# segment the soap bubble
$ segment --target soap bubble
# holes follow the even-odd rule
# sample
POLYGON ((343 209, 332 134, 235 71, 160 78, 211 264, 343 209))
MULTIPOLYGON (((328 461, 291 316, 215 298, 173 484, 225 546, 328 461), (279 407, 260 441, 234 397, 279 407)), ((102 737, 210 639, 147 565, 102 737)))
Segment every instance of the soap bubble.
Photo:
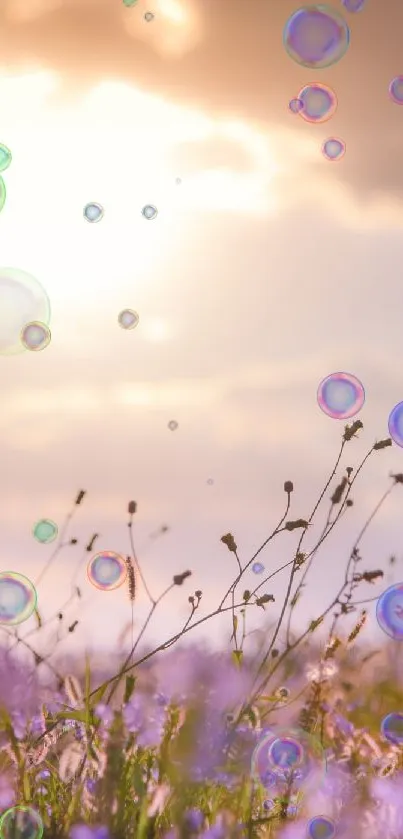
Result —
POLYGON ((399 745, 403 743, 403 713, 392 712, 383 718, 381 725, 381 732, 384 737, 393 744, 397 744, 399 745))
POLYGON ((88 578, 92 585, 99 589, 106 591, 110 591, 116 589, 125 583, 127 575, 127 567, 124 558, 120 555, 111 551, 102 551, 94 556, 88 563, 87 572, 88 578))
POLYGON ((297 98, 294 98, 290 100, 289 105, 289 109, 292 113, 296 114, 300 112, 301 111, 303 107, 303 103, 301 99, 297 98))
POLYGON ((10 165, 12 161, 12 155, 10 149, 5 145, 0 143, 0 172, 5 171, 10 165))
POLYGON ((298 99, 302 102, 302 106, 298 113, 306 121, 310 123, 320 124, 328 120, 335 113, 337 106, 337 97, 333 90, 325 84, 317 83, 305 85, 298 94, 298 99))
POLYGON ((9 571, 0 573, 0 625, 5 624, 11 626, 21 624, 29 618, 35 610, 37 602, 37 594, 34 586, 28 578, 16 572, 9 571))
POLYGON ((387 588, 378 599, 376 607, 376 615, 379 626, 387 635, 395 640, 403 640, 403 583, 397 583, 387 588))
POLYGON ((389 416, 388 423, 389 434, 392 439, 398 446, 403 447, 403 402, 400 402, 393 408, 389 416))
POLYGON ((251 763, 252 777, 268 789, 274 789, 277 796, 281 795, 291 783, 294 789, 301 793, 306 792, 313 784, 318 785, 318 770, 325 771, 326 767, 326 762, 321 744, 303 730, 291 729, 282 729, 265 731, 254 750, 251 763))
POLYGON ((349 28, 343 17, 334 8, 321 4, 314 4, 301 8, 293 13, 287 21, 283 33, 283 42, 288 55, 299 65, 313 69, 329 67, 341 59, 349 46, 350 36, 349 28))
POLYGON ((127 330, 135 328, 139 322, 139 317, 138 313, 134 310, 130 309, 124 309, 119 313, 118 318, 118 322, 121 327, 127 330))
POLYGON ((252 566, 252 570, 255 574, 259 574, 263 572, 264 570, 264 565, 260 562, 254 562, 252 566))
POLYGON ((0 839, 42 839, 44 830, 42 821, 39 814, 31 807, 22 805, 18 805, 7 810, 1 815, 0 822, 0 839))
POLYGON ((34 526, 33 531, 33 535, 36 540, 41 543, 46 544, 53 542, 56 538, 58 534, 58 528, 56 524, 52 521, 48 519, 40 519, 34 526))
POLYGON ((320 383, 317 394, 317 398, 318 404, 322 411, 334 419, 348 419, 356 415, 362 408, 365 401, 365 393, 363 385, 356 377, 348 373, 338 372, 329 375, 320 383))
POLYGON ((174 420, 172 420, 168 422, 168 428, 172 431, 176 430, 178 427, 178 422, 174 420))
POLYGON ((47 294, 38 281, 28 273, 14 268, 5 267, 0 269, 0 355, 7 355, 16 354, 24 351, 25 347, 21 341, 21 332, 28 323, 37 322, 47 325, 50 319, 50 304, 47 294))
POLYGON ((149 204, 151 205, 145 205, 142 210, 142 216, 148 220, 152 220, 156 218, 158 212, 157 208, 153 205, 149 204))
POLYGON ((271 799, 265 799, 263 803, 263 808, 268 812, 274 809, 275 805, 275 802, 271 799))
POLYGON ((314 816, 308 823, 307 828, 307 834, 310 839, 332 839, 335 835, 336 829, 333 820, 326 816, 314 816))
POLYGON ((324 141, 322 148, 322 152, 325 157, 330 161, 338 161, 344 156, 346 148, 344 141, 338 138, 332 137, 324 141))
POLYGON ((104 209, 102 205, 96 202, 91 202, 86 204, 83 211, 83 215, 86 220, 91 223, 97 223, 103 218, 104 214, 104 209))
POLYGON ((155 17, 153 13, 148 11, 144 15, 144 19, 148 22, 150 22, 155 19, 153 18, 155 17))
POLYGON ((21 332, 21 341, 24 347, 28 350, 37 352, 46 348, 49 344, 51 340, 51 333, 49 328, 46 324, 34 321, 25 325, 21 332))
POLYGON ((0 177, 0 212, 1 212, 5 204, 7 195, 6 186, 4 181, 2 177, 0 177))
POLYGON ((366 4, 366 0, 342 0, 343 5, 348 12, 352 13, 356 13, 362 10, 365 4, 366 4))
POLYGON ((393 102, 399 105, 403 105, 403 75, 399 75, 394 78, 390 83, 389 88, 389 95, 393 102))

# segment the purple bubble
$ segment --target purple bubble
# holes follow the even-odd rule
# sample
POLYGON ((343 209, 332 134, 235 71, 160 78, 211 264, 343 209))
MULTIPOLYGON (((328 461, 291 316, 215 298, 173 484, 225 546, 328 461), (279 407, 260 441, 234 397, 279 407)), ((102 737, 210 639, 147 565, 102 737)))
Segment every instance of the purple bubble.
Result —
POLYGON ((340 160, 344 156, 346 148, 344 141, 338 138, 331 137, 324 142, 322 146, 322 153, 324 157, 328 160, 332 162, 340 160))
POLYGON ((381 733, 388 741, 394 744, 403 744, 403 713, 392 712, 383 719, 381 725, 381 733))
POLYGON ((303 106, 303 102, 298 98, 294 98, 290 100, 289 105, 289 109, 292 113, 296 114, 300 112, 302 110, 303 106))
POLYGON ((337 106, 337 97, 333 90, 326 85, 319 83, 315 83, 304 86, 299 93, 298 98, 302 103, 302 107, 299 111, 300 116, 306 121, 312 123, 321 123, 326 121, 335 113, 337 106))
POLYGON ((389 95, 391 99, 394 103, 399 105, 403 105, 403 75, 399 75, 394 78, 391 82, 389 86, 389 95))
POLYGON ((378 599, 376 609, 376 615, 379 626, 387 635, 395 640, 403 640, 403 583, 398 583, 389 587, 378 599))
POLYGON ((313 69, 329 67, 341 59, 349 46, 350 34, 349 28, 343 17, 334 9, 324 4, 312 4, 295 11, 286 22, 283 34, 283 42, 288 55, 299 65, 313 69))
POLYGON ((357 13, 361 11, 364 7, 366 3, 366 0, 342 0, 342 4, 347 11, 351 13, 357 13))
POLYGON ((403 402, 400 402, 393 408, 389 416, 388 423, 389 434, 392 439, 398 446, 403 447, 403 402))
POLYGON ((336 829, 333 820, 326 816, 321 815, 314 817, 308 822, 307 829, 307 834, 310 839, 332 839, 335 835, 336 829))
POLYGON ((365 400, 365 391, 363 385, 356 377, 351 374, 342 372, 338 372, 329 375, 320 383, 317 394, 317 398, 318 404, 322 411, 332 418, 337 419, 348 419, 354 416, 360 411, 364 404, 365 400))

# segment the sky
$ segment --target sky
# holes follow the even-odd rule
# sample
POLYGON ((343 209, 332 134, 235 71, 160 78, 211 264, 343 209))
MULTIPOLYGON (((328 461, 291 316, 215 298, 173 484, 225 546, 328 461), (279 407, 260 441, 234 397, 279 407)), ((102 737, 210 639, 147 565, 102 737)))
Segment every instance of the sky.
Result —
MULTIPOLYGON (((349 50, 337 65, 313 72, 292 61, 282 45, 283 26, 298 4, 292 0, 140 0, 130 9, 118 0, 3 0, 0 16, 0 93, 2 113, 0 141, 12 149, 12 165, 3 174, 8 196, 0 217, 0 265, 24 270, 39 280, 51 301, 51 343, 43 352, 0 356, 1 405, 0 418, 0 567, 37 579, 53 548, 35 542, 31 530, 37 519, 50 518, 61 527, 79 489, 88 491, 68 532, 80 545, 63 550, 38 585, 38 606, 44 619, 54 615, 70 594, 72 574, 92 533, 100 534, 94 549, 128 554, 127 503, 138 502, 132 532, 145 579, 155 599, 170 584, 173 575, 189 569, 193 576, 170 594, 154 614, 144 640, 157 643, 179 630, 189 613, 188 595, 201 588, 203 615, 215 608, 236 573, 236 563, 219 538, 232 531, 245 564, 281 519, 285 505, 284 480, 294 481, 290 518, 307 518, 336 460, 344 423, 327 417, 317 406, 317 384, 333 371, 346 370, 363 381, 367 398, 360 416, 365 428, 346 448, 345 465, 356 466, 375 441, 388 436, 388 413, 403 397, 401 370, 402 347, 403 179, 401 164, 403 109, 389 100, 388 85, 403 69, 401 38, 403 10, 400 0, 368 1, 360 14, 344 14, 352 32, 349 50), (290 113, 288 103, 305 84, 321 80, 335 90, 339 104, 331 121, 315 126, 290 113), (333 134, 347 143, 344 159, 332 164, 321 155, 322 142, 333 134), (128 332, 118 327, 118 313, 129 306, 140 314, 137 328, 128 332), (106 211, 100 224, 87 224, 82 209, 89 201, 98 201, 106 211), (157 206, 158 217, 147 222, 140 211, 147 203, 157 206)), ((317 556, 295 617, 296 632, 330 603, 341 581, 354 539, 389 482, 389 473, 403 471, 403 451, 396 445, 372 456, 353 490, 354 505, 317 556)), ((67 613, 80 624, 60 642, 62 649, 113 650, 132 617, 125 586, 113 592, 98 591, 86 580, 85 562, 80 567, 81 604, 67 613)), ((360 588, 360 599, 376 596, 403 574, 401 487, 397 487, 362 541, 363 569, 385 569, 385 580, 360 588), (391 553, 397 556, 392 577, 387 563, 391 553)), ((261 588, 276 598, 266 611, 251 610, 248 630, 276 620, 289 577, 283 573, 261 588)), ((285 533, 260 556, 268 573, 293 557, 299 534, 285 533)), ((228 643, 232 624, 228 615, 187 635, 217 645, 228 643)), ((365 639, 379 645, 385 640, 370 603, 365 639)), ((149 608, 140 580, 133 619, 138 631, 149 608)), ((315 528, 307 533, 305 549, 312 548, 327 512, 326 501, 315 528)), ((262 581, 248 570, 241 591, 262 581)), ((36 625, 32 617, 20 630, 22 636, 36 625)))

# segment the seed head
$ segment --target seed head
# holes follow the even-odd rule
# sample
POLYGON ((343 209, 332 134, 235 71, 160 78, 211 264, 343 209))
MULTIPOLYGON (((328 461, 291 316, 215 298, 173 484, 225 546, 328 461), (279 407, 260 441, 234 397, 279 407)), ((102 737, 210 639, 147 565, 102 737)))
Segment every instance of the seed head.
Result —
POLYGON ((293 485, 292 481, 286 481, 284 484, 284 490, 287 494, 291 494, 292 493, 294 488, 293 485))
POLYGON ((135 501, 131 500, 128 505, 128 511, 129 515, 133 515, 135 514, 137 509, 137 505, 135 501))
POLYGON ((174 575, 173 580, 174 585, 180 586, 192 573, 192 572, 188 570, 178 575, 174 575))
POLYGON ((227 545, 229 551, 235 553, 237 550, 237 546, 234 539, 233 535, 230 533, 228 533, 221 537, 221 541, 226 545, 227 545))

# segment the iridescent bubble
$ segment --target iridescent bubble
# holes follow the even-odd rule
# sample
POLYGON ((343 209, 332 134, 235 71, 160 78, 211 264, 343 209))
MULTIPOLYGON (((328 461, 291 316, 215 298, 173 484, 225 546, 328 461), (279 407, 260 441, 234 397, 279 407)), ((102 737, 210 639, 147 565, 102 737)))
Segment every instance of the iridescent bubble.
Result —
POLYGON ((392 712, 383 719, 381 725, 381 733, 387 740, 394 744, 403 744, 403 713, 392 712))
POLYGON ((356 13, 361 11, 364 7, 366 3, 366 0, 342 0, 342 3, 346 10, 351 13, 356 13))
POLYGON ((356 377, 351 374, 342 372, 337 372, 329 375, 320 383, 317 394, 317 398, 318 404, 322 411, 334 419, 348 419, 356 415, 363 407, 365 400, 365 393, 363 385, 356 377))
POLYGON ((174 420, 172 420, 168 422, 168 428, 172 431, 176 430, 178 427, 178 422, 174 420))
POLYGON ((5 171, 10 165, 12 161, 12 155, 10 149, 5 145, 0 143, 0 172, 5 171))
POLYGON ((88 563, 87 571, 88 579, 96 588, 108 591, 116 589, 125 583, 127 575, 127 567, 124 558, 120 555, 111 551, 102 551, 94 556, 88 563))
POLYGON ((142 210, 142 214, 147 220, 151 220, 155 219, 158 213, 158 211, 156 207, 155 206, 150 204, 151 205, 145 205, 142 210))
POLYGON ((293 788, 301 795, 311 787, 314 782, 317 787, 318 779, 318 769, 324 772, 326 768, 326 763, 320 743, 304 731, 289 728, 285 729, 265 731, 254 750, 251 763, 252 777, 259 782, 267 789, 275 789, 276 796, 283 795, 291 781, 293 788))
POLYGON ((58 534, 58 528, 56 524, 51 520, 47 519, 41 519, 34 525, 33 530, 33 535, 36 540, 41 543, 46 544, 53 542, 56 538, 58 534))
POLYGON ((51 340, 51 333, 49 327, 45 324, 38 321, 34 321, 25 325, 21 332, 21 341, 24 347, 28 350, 37 352, 46 348, 49 344, 51 340))
POLYGON ((102 205, 97 202, 91 202, 86 204, 83 211, 83 215, 86 220, 91 223, 97 223, 103 218, 104 214, 104 209, 102 205))
POLYGON ((403 105, 403 75, 399 75, 394 78, 390 83, 389 88, 389 95, 393 102, 399 105, 403 105))
POLYGON ((148 22, 149 22, 153 21, 155 16, 154 15, 152 12, 146 12, 144 15, 144 19, 148 22))
POLYGON ((127 330, 135 328, 139 322, 139 317, 138 313, 134 310, 130 309, 124 309, 119 313, 118 318, 118 322, 121 327, 127 330))
POLYGON ((19 805, 6 810, 0 818, 0 839, 42 839, 44 830, 42 821, 39 813, 29 806, 19 805))
POLYGON ((297 98, 294 98, 290 100, 289 105, 289 109, 292 113, 296 114, 300 112, 301 111, 303 107, 303 103, 301 99, 297 98))
POLYGON ((50 318, 50 304, 47 294, 38 281, 31 275, 18 269, 5 267, 0 269, 0 355, 7 355, 16 354, 22 352, 26 349, 21 340, 21 332, 28 323, 37 322, 48 325, 50 318))
POLYGON ((332 839, 335 835, 336 829, 333 820, 326 816, 314 816, 308 823, 307 828, 307 834, 310 839, 332 839))
POLYGON ((306 121, 310 123, 320 124, 328 120, 334 113, 337 107, 337 97, 333 90, 325 84, 317 83, 309 84, 302 88, 298 95, 298 99, 302 102, 302 106, 298 113, 306 121))
POLYGON ((6 186, 4 181, 2 177, 0 177, 0 212, 1 212, 5 204, 7 195, 6 186))
POLYGON ((341 59, 349 46, 350 38, 349 28, 343 17, 334 9, 324 4, 314 4, 301 8, 293 13, 287 21, 283 33, 283 42, 288 55, 299 65, 313 69, 329 67, 341 59))
POLYGON ((270 811, 274 809, 275 805, 275 802, 271 799, 266 799, 263 803, 263 807, 265 810, 270 812, 270 811))
POLYGON ((0 625, 5 624, 11 626, 20 624, 27 620, 35 610, 37 602, 37 596, 35 588, 30 580, 26 577, 16 572, 8 571, 0 573, 0 625))
POLYGON ((387 635, 395 640, 403 640, 403 583, 398 583, 389 587, 378 599, 376 609, 376 615, 379 626, 387 635))
POLYGON ((264 570, 264 565, 260 562, 254 562, 252 566, 252 570, 255 574, 259 574, 263 572, 264 570))
POLYGON ((398 446, 403 447, 403 402, 400 402, 393 408, 389 416, 388 423, 389 434, 392 439, 398 446))
POLYGON ((338 138, 332 137, 324 141, 322 148, 322 154, 330 161, 338 161, 344 156, 346 149, 345 142, 338 138))

